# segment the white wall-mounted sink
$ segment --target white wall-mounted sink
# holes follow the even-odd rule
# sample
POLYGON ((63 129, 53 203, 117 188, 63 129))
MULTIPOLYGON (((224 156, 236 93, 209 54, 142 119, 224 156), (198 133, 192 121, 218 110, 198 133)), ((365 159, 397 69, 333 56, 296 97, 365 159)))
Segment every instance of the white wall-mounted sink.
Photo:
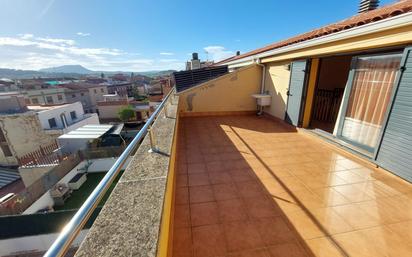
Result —
POLYGON ((262 106, 270 106, 271 102, 271 95, 267 94, 254 94, 251 96, 257 100, 257 105, 262 106))

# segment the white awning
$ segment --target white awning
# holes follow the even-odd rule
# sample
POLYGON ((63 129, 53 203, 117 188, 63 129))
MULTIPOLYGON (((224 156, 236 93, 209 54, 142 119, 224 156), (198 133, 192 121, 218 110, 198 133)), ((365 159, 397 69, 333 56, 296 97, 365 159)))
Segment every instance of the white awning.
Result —
POLYGON ((86 125, 84 126, 79 128, 63 135, 59 136, 59 139, 95 139, 100 137, 108 131, 114 126, 112 125, 86 125))

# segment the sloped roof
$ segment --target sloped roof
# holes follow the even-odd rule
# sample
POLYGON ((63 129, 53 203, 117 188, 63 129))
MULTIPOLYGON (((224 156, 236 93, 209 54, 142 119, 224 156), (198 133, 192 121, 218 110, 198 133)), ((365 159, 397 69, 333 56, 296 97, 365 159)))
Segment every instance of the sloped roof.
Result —
POLYGON ((256 49, 241 55, 231 57, 214 64, 216 65, 220 65, 228 62, 262 53, 271 50, 291 45, 312 39, 328 35, 345 30, 382 20, 406 13, 412 12, 412 0, 402 0, 395 3, 388 5, 379 8, 365 13, 361 13, 344 20, 298 35, 282 41, 277 42, 261 48, 256 49))

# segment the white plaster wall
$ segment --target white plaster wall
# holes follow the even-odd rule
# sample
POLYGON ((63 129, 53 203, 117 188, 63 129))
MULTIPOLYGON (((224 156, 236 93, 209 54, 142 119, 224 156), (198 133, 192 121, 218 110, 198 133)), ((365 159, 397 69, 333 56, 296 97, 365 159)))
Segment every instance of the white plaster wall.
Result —
MULTIPOLYGON (((56 239, 59 233, 51 233, 53 234, 48 234, 31 236, 1 240, 0 241, 0 256, 5 256, 24 252, 33 251, 45 251, 50 248, 52 244, 56 239)), ((81 231, 72 244, 73 247, 78 247, 84 239, 90 229, 85 229, 81 231)))
POLYGON ((83 119, 81 120, 77 119, 76 122, 65 129, 62 131, 65 133, 67 133, 83 126, 88 125, 95 125, 100 124, 99 120, 99 116, 95 113, 90 113, 88 114, 84 114, 83 119))
POLYGON ((60 117, 61 114, 65 114, 68 125, 69 126, 74 123, 84 118, 84 112, 82 104, 79 102, 75 102, 75 103, 63 105, 59 107, 55 107, 48 110, 41 111, 37 113, 38 116, 41 124, 44 129, 57 129, 55 128, 50 128, 48 121, 49 119, 54 118, 55 118, 57 126, 57 128, 63 129, 64 127, 62 121, 60 117), (73 111, 77 112, 76 113, 77 119, 74 120, 73 121, 69 113, 73 111))
MULTIPOLYGON (((36 201, 22 213, 25 214, 32 214, 37 212, 37 211, 54 205, 53 199, 52 198, 50 194, 50 190, 44 194, 36 201)), ((78 172, 79 174, 79 170, 83 168, 85 164, 84 160, 83 162, 81 162, 62 178, 58 183, 62 183, 67 184, 78 172)))
MULTIPOLYGON (((114 158, 110 158, 94 159, 90 161, 92 162, 88 169, 88 172, 92 173, 95 172, 107 172, 113 165, 117 159, 118 158, 112 157, 114 158)), ((123 169, 125 169, 129 163, 132 157, 129 157, 126 161, 124 165, 123 169)))

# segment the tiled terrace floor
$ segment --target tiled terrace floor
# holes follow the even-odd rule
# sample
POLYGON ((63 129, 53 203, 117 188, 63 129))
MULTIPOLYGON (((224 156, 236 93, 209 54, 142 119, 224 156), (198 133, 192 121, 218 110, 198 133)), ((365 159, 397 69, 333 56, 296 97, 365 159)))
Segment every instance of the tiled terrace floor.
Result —
POLYGON ((386 172, 369 168, 344 155, 335 148, 324 143, 319 139, 297 132, 287 125, 264 118, 249 116, 230 116, 224 117, 182 118, 179 125, 177 183, 175 203, 173 257, 236 256, 280 257, 317 256, 333 257, 338 256, 398 256, 412 256, 412 185, 386 172))

